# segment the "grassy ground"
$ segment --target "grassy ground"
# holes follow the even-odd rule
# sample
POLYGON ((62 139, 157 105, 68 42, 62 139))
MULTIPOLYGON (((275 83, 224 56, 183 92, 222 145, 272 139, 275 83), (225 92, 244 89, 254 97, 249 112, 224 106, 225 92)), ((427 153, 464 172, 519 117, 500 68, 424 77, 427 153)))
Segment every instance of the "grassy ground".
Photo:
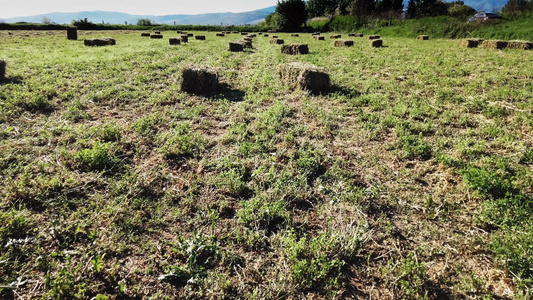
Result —
MULTIPOLYGON (((0 85, 0 242, 0 291, 1 298, 96 299, 185 298, 277 298, 472 299, 530 299, 533 279, 532 173, 533 155, 533 70, 527 65, 533 60, 533 51, 513 50, 496 51, 458 48, 455 41, 385 38, 385 48, 372 49, 364 38, 354 38, 354 48, 333 48, 333 40, 315 41, 308 35, 297 37, 279 34, 287 42, 308 42, 311 54, 300 56, 285 56, 263 36, 255 37, 253 50, 240 53, 227 52, 228 41, 242 38, 236 34, 216 38, 214 33, 204 33, 208 39, 171 47, 166 38, 177 35, 167 31, 163 40, 143 39, 138 32, 104 32, 118 41, 116 46, 93 48, 83 46, 83 41, 67 41, 62 32, 0 32, 0 57, 8 59, 7 78, 0 85), (335 89, 327 95, 312 96, 303 91, 291 91, 278 81, 277 65, 293 61, 308 62, 328 69, 335 89), (216 68, 226 89, 214 94, 190 95, 178 91, 179 69, 191 64, 216 68)), ((80 39, 100 36, 101 32, 80 32, 80 39)))

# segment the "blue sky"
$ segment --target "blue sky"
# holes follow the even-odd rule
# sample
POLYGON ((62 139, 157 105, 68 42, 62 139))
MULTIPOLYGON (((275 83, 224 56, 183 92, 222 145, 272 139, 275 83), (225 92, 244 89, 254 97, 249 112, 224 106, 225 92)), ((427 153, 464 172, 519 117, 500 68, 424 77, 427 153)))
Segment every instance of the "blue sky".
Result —
POLYGON ((8 18, 20 16, 26 16, 56 12, 66 12, 93 11, 97 10, 122 12, 131 14, 144 15, 194 14, 220 12, 241 12, 250 11, 276 5, 277 0, 197 0, 190 1, 178 0, 73 0, 2 0, 0 12, 0 18, 8 18), (7 1, 11 2, 6 5, 7 1))

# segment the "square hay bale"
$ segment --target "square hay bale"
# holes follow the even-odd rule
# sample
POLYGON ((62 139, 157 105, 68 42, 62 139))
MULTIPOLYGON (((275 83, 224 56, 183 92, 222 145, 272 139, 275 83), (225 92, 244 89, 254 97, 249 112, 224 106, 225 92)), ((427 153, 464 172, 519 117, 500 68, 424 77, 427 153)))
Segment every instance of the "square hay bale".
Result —
POLYGON ((264 34, 264 37, 269 37, 269 34, 264 34))
POLYGON ((241 32, 241 35, 248 35, 248 32, 241 32))
POLYGON ((299 37, 299 34, 291 34, 291 37, 299 37))
POLYGON ((464 40, 459 40, 458 45, 460 47, 473 48, 477 48, 479 45, 483 40, 477 39, 462 39, 464 40))
POLYGON ((355 37, 355 33, 349 33, 348 36, 351 37, 355 37))
POLYGON ((154 34, 150 35, 150 38, 153 39, 162 39, 163 37, 163 35, 161 34, 154 34))
POLYGON ((365 35, 362 33, 355 33, 354 37, 362 37, 365 35))
POLYGON ((260 35, 260 36, 264 34, 261 32, 259 32, 258 35, 260 35))
POLYGON ((0 79, 1 79, 5 78, 6 72, 6 61, 2 59, 0 59, 0 79))
POLYGON ((102 38, 85 39, 84 41, 84 45, 87 46, 100 46, 115 45, 116 43, 117 42, 113 39, 108 37, 104 37, 102 38))
POLYGON ((253 38, 248 36, 247 36, 243 38, 243 40, 251 42, 253 42, 253 38))
POLYGON ((486 40, 481 43, 481 47, 484 49, 502 49, 506 48, 508 43, 507 41, 497 40, 486 40))
POLYGON ((234 52, 240 52, 244 51, 244 47, 242 43, 240 42, 230 42, 229 45, 229 51, 234 52))
POLYGON ((284 40, 282 39, 276 38, 272 38, 271 40, 270 38, 270 43, 273 44, 284 44, 284 40))
POLYGON ((370 40, 370 46, 373 47, 377 48, 379 47, 383 47, 383 41, 380 39, 372 39, 374 40, 370 40))
POLYGON ((75 27, 68 27, 67 30, 67 39, 70 40, 77 40, 78 38, 77 28, 75 27))
POLYGON ((179 45, 181 44, 181 40, 178 38, 169 38, 169 44, 172 45, 179 45))
POLYGON ((337 35, 332 35, 331 34, 330 39, 336 39, 341 38, 341 35, 339 34, 335 34, 337 35))
POLYGON ((181 71, 179 85, 180 90, 188 93, 197 94, 216 91, 219 85, 218 74, 215 70, 203 67, 190 67, 184 67, 181 71))
POLYGON ((366 38, 369 40, 381 39, 380 38, 380 36, 378 35, 370 35, 366 38))
POLYGON ((533 49, 533 42, 520 40, 510 40, 512 41, 508 41, 507 49, 516 49, 529 50, 533 49))
POLYGON ((142 34, 141 32, 141 37, 150 37, 150 33, 144 32, 142 34))
POLYGON ((286 54, 292 55, 307 54, 309 53, 308 45, 306 44, 290 44, 286 45, 282 45, 281 49, 281 53, 286 54))
POLYGON ((296 62, 281 65, 279 69, 279 73, 281 81, 292 89, 300 89, 309 91, 314 94, 327 93, 330 89, 330 78, 326 71, 313 65, 296 62))
POLYGON ((206 39, 205 35, 196 35, 195 38, 197 40, 206 40, 206 39))
POLYGON ((159 31, 154 31, 154 34, 161 34, 161 32, 159 31))
POLYGON ((252 45, 252 41, 247 40, 243 40, 239 42, 243 45, 243 48, 248 49, 252 49, 253 47, 252 45))
POLYGON ((187 33, 188 37, 192 37, 195 35, 192 33, 187 33))
POLYGON ((225 37, 225 34, 223 33, 216 33, 216 36, 219 37, 225 37))
POLYGON ((271 39, 272 38, 275 39, 280 38, 276 35, 272 35, 271 39))
POLYGON ((317 40, 325 40, 325 37, 324 36, 320 36, 316 35, 313 37, 317 40))
POLYGON ((427 35, 420 35, 416 38, 419 40, 429 40, 429 36, 427 35))
POLYGON ((350 40, 337 40, 334 42, 334 46, 337 47, 350 47, 354 45, 354 41, 350 40))
POLYGON ((312 33, 312 35, 321 35, 321 33, 319 32, 316 32, 312 33))
POLYGON ((247 36, 254 38, 258 36, 255 34, 251 34, 247 36))
POLYGON ((188 35, 184 35, 186 34, 182 35, 181 36, 180 38, 182 43, 188 43, 188 35))

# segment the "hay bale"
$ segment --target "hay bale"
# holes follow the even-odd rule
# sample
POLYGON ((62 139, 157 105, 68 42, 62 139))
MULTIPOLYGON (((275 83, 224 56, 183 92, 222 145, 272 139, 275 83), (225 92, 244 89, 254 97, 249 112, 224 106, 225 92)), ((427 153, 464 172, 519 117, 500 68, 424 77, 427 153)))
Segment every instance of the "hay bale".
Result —
POLYGON ((325 40, 325 37, 324 36, 320 36, 316 35, 313 37, 317 40, 325 40))
POLYGON ((380 36, 378 35, 370 35, 368 36, 367 37, 368 40, 380 39, 380 36))
POLYGON ((188 35, 187 33, 188 37, 192 37, 195 35, 192 33, 188 33, 188 35))
POLYGON ((247 40, 243 40, 239 42, 243 45, 243 48, 248 49, 252 49, 253 47, 252 45, 252 41, 247 40))
POLYGON ((303 54, 308 54, 309 52, 308 45, 306 44, 289 44, 287 45, 282 45, 281 49, 281 53, 284 54, 294 55, 303 54))
POLYGON ((225 37, 225 34, 223 33, 216 33, 216 36, 219 37, 225 37))
POLYGON ((264 34, 264 37, 269 37, 269 34, 264 34))
POLYGON ((2 59, 0 59, 0 79, 1 79, 5 78, 6 72, 6 61, 2 59))
POLYGON ((520 40, 510 40, 512 41, 508 41, 507 48, 510 49, 514 49, 529 50, 533 49, 533 42, 520 40))
POLYGON ((429 40, 429 36, 427 35, 420 35, 416 38, 419 40, 429 40))
POLYGON ((196 35, 195 38, 197 40, 206 40, 206 39, 205 35, 196 35))
POLYGON ((186 34, 180 36, 180 38, 182 43, 188 43, 188 35, 184 35, 186 34))
POLYGON ((253 38, 248 36, 247 36, 243 38, 243 40, 251 42, 253 42, 253 38))
POLYGON ((77 28, 75 27, 68 27, 67 30, 67 39, 70 40, 77 40, 78 38, 77 28))
POLYGON ((502 49, 506 48, 508 43, 507 41, 497 40, 486 40, 481 43, 481 47, 484 49, 502 49))
POLYGON ((84 41, 84 45, 87 46, 100 46, 115 45, 116 43, 117 42, 113 39, 108 37, 104 37, 102 38, 85 39, 84 41))
POLYGON ((284 40, 282 39, 276 38, 272 38, 271 40, 270 38, 270 43, 273 44, 284 44, 284 40))
POLYGON ((311 34, 314 36, 315 35, 321 35, 321 33, 319 32, 315 32, 311 34))
POLYGON ((334 46, 337 47, 350 47, 354 45, 354 42, 351 40, 337 40, 334 42, 334 46))
POLYGON ((234 52, 240 52, 244 51, 244 47, 242 43, 240 42, 230 42, 229 45, 229 51, 234 52))
POLYGON ((278 31, 274 30, 269 30, 266 32, 270 33, 274 33, 278 31))
POLYGON ((241 35, 248 35, 248 32, 241 32, 241 35))
POLYGON ((179 45, 181 44, 181 40, 178 38, 169 38, 169 44, 172 45, 179 45))
POLYGON ((154 31, 154 34, 158 35, 162 33, 159 31, 154 31))
POLYGON ((372 39, 374 40, 370 40, 370 46, 373 47, 383 47, 383 41, 380 39, 372 39))
POLYGON ((151 36, 150 33, 144 32, 142 34, 141 32, 141 37, 150 37, 151 36))
POLYGON ((179 85, 179 90, 189 93, 198 94, 208 92, 217 91, 219 84, 218 77, 218 73, 214 70, 202 67, 184 67, 181 71, 179 85))
POLYGON ((313 65, 295 62, 279 66, 279 73, 281 81, 292 89, 300 89, 309 91, 314 94, 324 93, 329 91, 330 87, 330 78, 326 71, 313 65))
POLYGON ((260 36, 264 34, 261 32, 259 32, 258 35, 260 35, 260 36))
POLYGON ((336 39, 341 38, 341 35, 339 34, 335 34, 337 35, 332 35, 331 34, 330 39, 336 39))
POLYGON ((481 39, 462 39, 464 40, 459 40, 458 45, 459 47, 476 48, 484 41, 481 39))
POLYGON ((280 38, 276 35, 272 35, 271 39, 272 38, 275 39, 280 38))
POLYGON ((362 33, 355 33, 354 37, 362 37, 365 35, 362 33))
POLYGON ((291 37, 299 37, 299 34, 291 34, 291 37))
POLYGON ((150 35, 150 38, 153 39, 162 39, 163 37, 163 35, 161 34, 154 34, 150 35))

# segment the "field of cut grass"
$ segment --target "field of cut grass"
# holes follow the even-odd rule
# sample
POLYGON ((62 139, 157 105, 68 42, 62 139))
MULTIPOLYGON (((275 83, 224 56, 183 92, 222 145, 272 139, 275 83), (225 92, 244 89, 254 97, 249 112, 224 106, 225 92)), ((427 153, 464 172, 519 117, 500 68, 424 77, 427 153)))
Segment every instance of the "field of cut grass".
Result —
POLYGON ((287 42, 309 43, 310 55, 286 56, 264 36, 254 38, 254 49, 238 53, 227 52, 228 41, 242 39, 238 33, 216 38, 214 33, 202 32, 208 39, 177 46, 168 46, 168 38, 178 34, 164 31, 164 40, 141 39, 139 32, 79 32, 80 41, 67 41, 65 32, 0 32, 0 57, 8 60, 7 77, 0 84, 0 299, 170 299, 181 298, 302 299, 306 298, 415 299, 530 299, 533 295, 533 133, 533 51, 457 48, 457 41, 384 38, 385 48, 369 48, 366 38, 354 38, 355 47, 335 48, 332 40, 318 41, 306 35, 277 34, 287 42), (328 69, 333 86, 331 93, 320 95, 289 89, 278 80, 278 65, 296 60, 328 69), (179 91, 179 70, 188 64, 218 69, 223 89, 213 94, 191 95, 179 91), (104 35, 116 38, 116 46, 86 48, 81 39, 104 35))

